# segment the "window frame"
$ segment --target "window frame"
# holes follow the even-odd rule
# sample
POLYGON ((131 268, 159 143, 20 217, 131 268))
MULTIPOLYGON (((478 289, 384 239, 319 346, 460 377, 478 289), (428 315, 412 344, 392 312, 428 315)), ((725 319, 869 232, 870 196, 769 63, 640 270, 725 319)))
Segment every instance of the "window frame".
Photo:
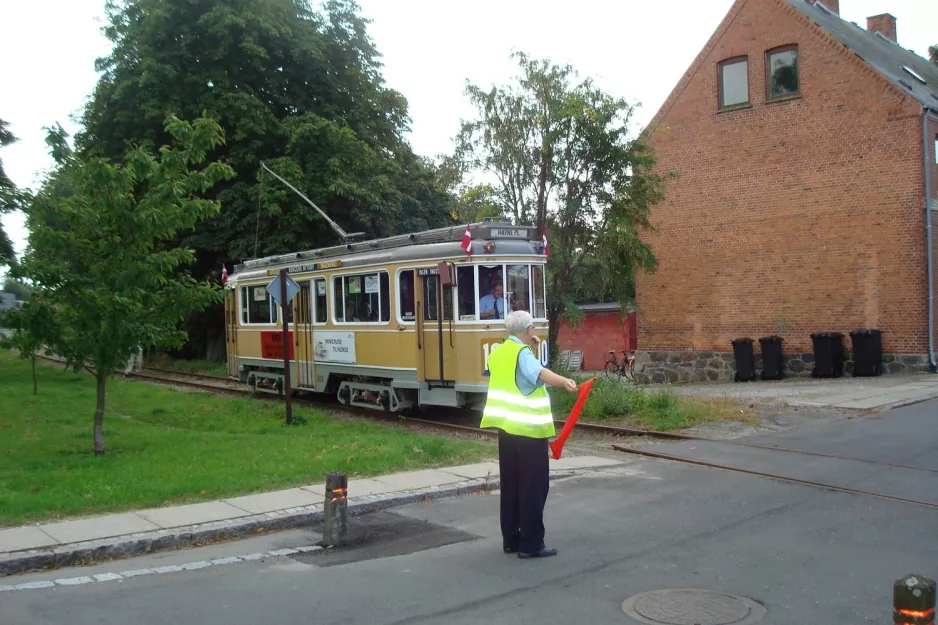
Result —
POLYGON ((329 280, 327 276, 313 277, 310 279, 311 289, 311 304, 312 326, 327 326, 329 323, 329 314, 330 304, 328 284, 329 280), (317 282, 322 282, 326 285, 324 299, 325 297, 325 307, 326 311, 325 320, 321 322, 317 321, 317 314, 318 310, 317 301, 318 297, 317 292, 317 282))
POLYGON ((717 77, 718 111, 733 110, 741 108, 751 107, 752 103, 752 95, 750 85, 750 67, 748 54, 725 59, 717 63, 717 77), (724 84, 723 75, 725 67, 741 63, 746 63, 746 93, 747 101, 729 105, 724 104, 724 84))
POLYGON ((239 309, 239 317, 240 325, 246 327, 279 327, 282 314, 279 306, 266 290, 266 285, 260 284, 246 284, 244 285, 239 285, 238 293, 239 309), (248 289, 254 289, 259 288, 264 289, 271 311, 271 322, 250 322, 250 299, 245 299, 248 289), (244 321, 245 315, 249 320, 244 321))
MULTIPOLYGON (((372 270, 363 270, 331 274, 329 280, 330 285, 327 289, 327 294, 330 290, 332 294, 331 307, 331 318, 333 325, 340 326, 354 325, 385 326, 391 324, 391 315, 389 310, 388 320, 381 320, 383 310, 382 303, 382 287, 381 274, 387 276, 390 282, 390 275, 387 269, 376 269, 372 270), (343 311, 346 310, 345 293, 347 284, 345 278, 370 276, 372 275, 378 276, 378 321, 339 321, 336 315, 336 304, 338 300, 336 295, 335 280, 338 278, 342 280, 341 302, 343 311)), ((389 281, 388 287, 390 307, 391 295, 393 290, 389 281)), ((327 307, 331 303, 327 295, 327 307)))
POLYGON ((765 86, 766 102, 772 102, 801 97, 800 61, 800 53, 798 44, 788 44, 770 49, 765 52, 764 59, 765 86), (796 78, 798 82, 798 90, 793 93, 775 96, 771 95, 772 76, 771 69, 771 57, 782 52, 794 51, 797 65, 796 74, 796 78))
MULTIPOLYGON (((476 301, 479 302, 483 296, 489 293, 483 294, 479 291, 478 268, 483 264, 489 265, 493 264, 501 268, 501 274, 504 278, 503 287, 503 291, 507 291, 508 273, 508 266, 519 265, 526 265, 528 268, 528 300, 530 304, 532 319, 536 322, 544 322, 548 321, 547 293, 547 285, 546 280, 547 276, 546 263, 537 263, 526 260, 516 261, 513 262, 507 261, 499 263, 481 263, 476 265, 476 301), (544 317, 538 317, 535 315, 536 307, 534 302, 533 275, 533 267, 536 265, 542 267, 542 285, 544 296, 544 302, 545 306, 544 317)), ((490 323, 493 321, 489 319, 482 320, 479 316, 481 313, 480 307, 477 303, 476 312, 476 322, 490 323)), ((514 311, 509 305, 506 315, 514 311)), ((509 302, 506 297, 506 304, 509 302)))

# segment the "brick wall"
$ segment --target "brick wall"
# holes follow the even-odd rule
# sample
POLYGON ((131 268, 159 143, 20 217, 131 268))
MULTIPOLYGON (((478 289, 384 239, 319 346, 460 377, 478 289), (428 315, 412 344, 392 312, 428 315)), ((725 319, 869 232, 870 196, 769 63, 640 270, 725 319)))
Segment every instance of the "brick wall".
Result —
MULTIPOLYGON (((562 321, 558 336, 558 346, 560 350, 583 350, 583 361, 582 368, 589 371, 602 370, 609 350, 616 350, 617 358, 622 359, 622 350, 635 348, 635 338, 630 338, 629 323, 617 312, 586 314, 575 328, 566 321, 562 321)), ((630 319, 635 320, 635 313, 630 313, 630 319)))
POLYGON ((647 237, 660 263, 657 273, 638 277, 639 343, 644 350, 730 351, 732 338, 780 334, 791 352, 810 352, 812 332, 872 327, 884 330, 884 350, 893 353, 925 353, 927 336, 925 247, 923 243, 921 109, 843 48, 778 0, 749 0, 727 18, 725 31, 702 52, 696 72, 684 78, 654 121, 659 127, 651 137, 661 171, 678 170, 681 178, 669 187, 666 201, 652 212, 657 231, 647 237), (764 54, 768 49, 797 43, 801 97, 779 102, 766 103, 764 54), (750 108, 718 113, 717 62, 741 55, 748 55, 750 108))

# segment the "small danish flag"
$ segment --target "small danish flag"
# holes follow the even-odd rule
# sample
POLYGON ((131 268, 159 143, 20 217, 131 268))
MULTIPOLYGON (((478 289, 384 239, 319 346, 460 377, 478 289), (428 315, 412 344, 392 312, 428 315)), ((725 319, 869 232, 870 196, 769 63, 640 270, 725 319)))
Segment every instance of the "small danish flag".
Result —
POLYGON ((224 264, 222 265, 221 278, 221 282, 222 286, 225 286, 227 282, 228 276, 227 270, 224 264))
POLYGON ((472 242, 470 228, 468 224, 460 247, 465 251, 467 255, 471 255, 472 242))
POLYGON ((545 254, 549 259, 550 255, 550 251, 549 246, 546 235, 546 229, 542 234, 542 241, 544 248, 544 252, 545 254))

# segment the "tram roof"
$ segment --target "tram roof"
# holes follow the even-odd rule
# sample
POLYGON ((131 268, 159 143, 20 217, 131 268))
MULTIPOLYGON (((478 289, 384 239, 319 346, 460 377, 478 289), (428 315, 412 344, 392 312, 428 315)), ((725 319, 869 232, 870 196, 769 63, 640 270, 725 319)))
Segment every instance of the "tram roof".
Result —
MULTIPOLYGON (((312 271, 326 267, 316 267, 320 261, 330 260, 357 261, 353 262, 342 262, 343 266, 383 262, 417 260, 424 257, 461 253, 460 245, 465 234, 466 226, 458 225, 368 241, 352 242, 346 244, 249 260, 235 266, 233 274, 251 273, 276 267, 301 265, 296 271, 312 271), (391 253, 375 254, 382 251, 391 253)), ((496 222, 483 222, 468 225, 473 246, 489 241, 496 243, 496 249, 498 254, 543 254, 543 247, 535 228, 530 225, 514 226, 508 223, 496 222)))

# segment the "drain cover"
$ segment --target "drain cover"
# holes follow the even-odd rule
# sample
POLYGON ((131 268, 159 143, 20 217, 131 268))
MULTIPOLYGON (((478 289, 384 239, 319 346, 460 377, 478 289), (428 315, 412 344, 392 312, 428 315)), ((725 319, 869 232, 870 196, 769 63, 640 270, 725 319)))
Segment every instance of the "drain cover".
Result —
POLYGON ((730 594, 705 590, 691 589, 670 589, 646 592, 632 597, 623 602, 622 609, 628 616, 640 622, 655 625, 748 625, 762 621, 767 611, 754 600, 730 594))

